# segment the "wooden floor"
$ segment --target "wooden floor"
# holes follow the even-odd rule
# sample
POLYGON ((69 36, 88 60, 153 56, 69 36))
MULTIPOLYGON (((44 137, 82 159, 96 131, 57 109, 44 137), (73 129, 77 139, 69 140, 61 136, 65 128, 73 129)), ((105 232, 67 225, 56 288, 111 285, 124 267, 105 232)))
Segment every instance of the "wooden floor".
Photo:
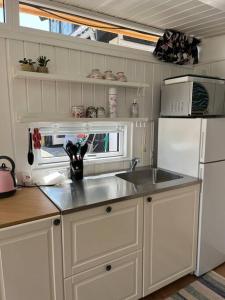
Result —
MULTIPOLYGON (((144 298, 142 299, 145 300, 162 300, 170 296, 175 293, 179 290, 183 288, 198 278, 193 275, 188 275, 184 277, 171 284, 144 298)), ((215 271, 221 275, 225 277, 225 263, 214 270, 215 271)))

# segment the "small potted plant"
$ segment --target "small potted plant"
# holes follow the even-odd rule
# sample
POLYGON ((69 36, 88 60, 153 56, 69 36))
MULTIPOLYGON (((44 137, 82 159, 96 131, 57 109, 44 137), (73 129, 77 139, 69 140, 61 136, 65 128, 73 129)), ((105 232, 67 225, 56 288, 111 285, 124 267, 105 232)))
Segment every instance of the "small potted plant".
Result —
POLYGON ((48 60, 46 56, 39 56, 37 60, 38 63, 37 72, 46 73, 48 73, 48 69, 47 65, 50 60, 49 58, 48 60))
POLYGON ((24 58, 24 59, 19 61, 19 62, 21 65, 21 70, 26 71, 33 72, 35 71, 34 66, 35 62, 31 61, 33 60, 31 59, 24 58))

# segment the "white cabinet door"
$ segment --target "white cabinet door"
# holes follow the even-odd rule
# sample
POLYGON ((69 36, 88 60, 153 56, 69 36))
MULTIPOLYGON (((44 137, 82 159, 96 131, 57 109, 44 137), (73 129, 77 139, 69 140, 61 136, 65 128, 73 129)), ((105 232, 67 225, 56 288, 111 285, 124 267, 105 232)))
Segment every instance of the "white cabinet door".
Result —
POLYGON ((54 219, 61 218, 58 216, 51 218, 40 220, 6 228, 0 230, 0 300, 63 300, 62 259, 61 242, 61 225, 53 225, 54 219))
POLYGON ((104 206, 77 212, 63 216, 63 240, 64 276, 67 277, 98 265, 105 262, 110 258, 111 259, 117 258, 135 251, 142 248, 143 213, 143 199, 141 198, 119 202, 104 206))
POLYGON ((194 186, 154 195, 151 202, 145 199, 144 206, 144 241, 143 264, 144 296, 195 270, 196 261, 197 239, 198 210, 199 196, 199 185, 194 186))
POLYGON ((101 265, 95 268, 76 275, 72 277, 65 279, 65 300, 135 300, 141 298, 142 286, 142 251, 137 252, 113 261, 109 261, 107 264, 101 265))

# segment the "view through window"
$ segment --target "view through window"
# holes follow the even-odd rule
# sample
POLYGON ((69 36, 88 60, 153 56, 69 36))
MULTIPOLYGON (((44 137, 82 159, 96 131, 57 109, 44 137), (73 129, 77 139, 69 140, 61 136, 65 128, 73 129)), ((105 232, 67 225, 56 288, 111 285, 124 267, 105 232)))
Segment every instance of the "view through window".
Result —
POLYGON ((127 133, 127 125, 104 125, 92 126, 89 128, 80 126, 74 127, 61 127, 57 128, 45 127, 39 128, 41 135, 41 147, 40 151, 37 151, 37 164, 44 164, 56 162, 65 162, 70 160, 65 150, 68 142, 71 142, 78 147, 78 152, 77 156, 79 157, 80 146, 84 145, 86 143, 89 145, 85 156, 85 160, 99 159, 120 157, 126 155, 127 133))
POLYGON ((151 51, 152 51, 159 37, 151 34, 122 27, 112 24, 106 23, 92 19, 70 14, 64 13, 63 12, 35 5, 20 1, 19 7, 20 15, 20 26, 32 28, 65 35, 70 36, 78 37, 91 40, 114 44, 151 51))
POLYGON ((4 23, 5 21, 5 15, 4 4, 4 0, 0 0, 0 23, 4 23))
POLYGON ((87 142, 88 146, 87 157, 96 157, 99 153, 98 157, 102 156, 106 156, 105 153, 110 155, 114 154, 119 153, 120 146, 119 137, 119 133, 115 132, 116 133, 108 133, 84 134, 86 133, 72 134, 48 135, 44 136, 42 140, 41 155, 42 158, 46 158, 61 157, 66 156, 66 153, 64 149, 66 146, 67 142, 71 141, 74 144, 83 144, 87 142))

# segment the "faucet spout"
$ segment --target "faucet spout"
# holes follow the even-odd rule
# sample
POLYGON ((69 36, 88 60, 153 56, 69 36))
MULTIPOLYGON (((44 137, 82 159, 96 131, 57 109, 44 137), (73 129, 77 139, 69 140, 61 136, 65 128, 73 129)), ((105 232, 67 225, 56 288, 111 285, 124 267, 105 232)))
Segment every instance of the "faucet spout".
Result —
POLYGON ((140 158, 135 157, 135 158, 132 159, 130 165, 130 169, 131 171, 135 171, 136 165, 140 162, 140 158))

